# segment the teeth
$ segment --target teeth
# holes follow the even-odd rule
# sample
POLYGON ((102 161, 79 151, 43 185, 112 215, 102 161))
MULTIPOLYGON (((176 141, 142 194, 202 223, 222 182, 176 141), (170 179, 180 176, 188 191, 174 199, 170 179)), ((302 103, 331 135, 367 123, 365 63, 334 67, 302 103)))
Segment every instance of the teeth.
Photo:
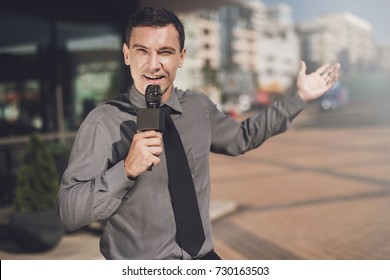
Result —
POLYGON ((146 78, 151 79, 159 79, 162 77, 160 76, 153 76, 145 75, 146 78))

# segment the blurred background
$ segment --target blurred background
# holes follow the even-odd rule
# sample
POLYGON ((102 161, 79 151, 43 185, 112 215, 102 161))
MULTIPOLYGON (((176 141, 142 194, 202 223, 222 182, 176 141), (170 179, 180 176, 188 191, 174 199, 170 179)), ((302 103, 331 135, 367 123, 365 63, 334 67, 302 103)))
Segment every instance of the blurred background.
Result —
MULTIPOLYGON (((122 59, 122 46, 128 16, 138 8, 145 5, 162 6, 177 13, 185 25, 187 55, 184 67, 179 71, 174 86, 204 91, 225 112, 238 120, 264 108, 293 89, 301 60, 305 61, 310 72, 326 62, 341 62, 342 75, 337 85, 320 99, 308 105, 287 133, 268 142, 260 149, 234 159, 212 155, 212 200, 218 209, 226 206, 226 214, 213 220, 216 247, 224 259, 390 259, 390 246, 386 242, 390 236, 390 34, 385 28, 390 25, 390 20, 386 12, 390 10, 390 3, 384 0, 337 1, 217 0, 208 1, 148 0, 119 0, 86 2, 78 1, 3 1, 0 20, 0 258, 62 258, 66 259, 99 258, 98 245, 99 228, 89 227, 76 234, 64 232, 60 225, 50 239, 33 236, 32 230, 36 226, 31 224, 32 220, 49 221, 49 216, 20 218, 18 214, 25 213, 32 215, 53 210, 61 176, 66 167, 70 149, 79 126, 89 111, 102 102, 114 98, 129 88, 131 79, 122 59), (80 255, 80 244, 91 248, 80 255)), ((57 221, 48 223, 51 228, 57 221)))

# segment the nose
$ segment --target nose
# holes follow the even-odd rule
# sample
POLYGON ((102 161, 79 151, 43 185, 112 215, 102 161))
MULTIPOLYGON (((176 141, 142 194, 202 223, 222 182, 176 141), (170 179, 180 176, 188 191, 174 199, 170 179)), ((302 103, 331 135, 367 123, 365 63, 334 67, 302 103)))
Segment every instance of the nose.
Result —
POLYGON ((159 53, 153 52, 150 56, 149 62, 149 66, 152 70, 156 70, 157 68, 157 70, 161 67, 161 63, 160 58, 158 54, 159 53))

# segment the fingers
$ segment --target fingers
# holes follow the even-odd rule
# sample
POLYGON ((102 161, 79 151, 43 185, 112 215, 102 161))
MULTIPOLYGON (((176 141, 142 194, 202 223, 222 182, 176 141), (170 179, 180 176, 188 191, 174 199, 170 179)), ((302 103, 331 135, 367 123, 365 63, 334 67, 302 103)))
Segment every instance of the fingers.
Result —
POLYGON ((143 156, 147 159, 151 159, 153 164, 154 163, 158 164, 159 160, 158 158, 156 159, 162 152, 163 151, 162 146, 163 141, 162 138, 162 134, 158 132, 152 131, 147 131, 145 132, 141 132, 136 134, 133 139, 134 147, 134 149, 136 149, 143 154, 143 156))
POLYGON ((131 146, 129 150, 128 154, 125 159, 125 167, 126 175, 130 178, 134 178, 145 172, 148 168, 152 166, 156 166, 161 162, 159 157, 163 151, 163 144, 162 137, 161 133, 154 131, 147 131, 145 132, 139 132, 134 135, 131 146))
POLYGON ((316 70, 315 72, 323 77, 327 76, 333 73, 338 73, 340 69, 340 65, 341 64, 337 63, 331 66, 330 65, 329 63, 326 63, 316 70))
POLYGON ((338 80, 339 76, 340 65, 341 64, 337 63, 332 66, 328 68, 322 76, 323 77, 326 84, 328 87, 328 85, 333 86, 334 83, 338 80))
POLYGON ((162 146, 162 137, 161 133, 157 133, 157 132, 154 134, 147 133, 141 132, 143 133, 138 133, 134 136, 133 141, 137 146, 149 148, 147 147, 158 147, 162 146))
POLYGON ((323 75, 325 75, 323 74, 327 72, 326 71, 330 64, 328 63, 327 63, 323 65, 315 71, 317 73, 322 76, 323 75))
POLYGON ((339 76, 339 74, 337 73, 332 72, 330 73, 329 73, 327 77, 325 79, 326 84, 329 85, 329 84, 332 85, 338 80, 339 76))
POLYGON ((331 66, 329 65, 331 64, 327 63, 323 65, 315 71, 323 80, 327 89, 329 89, 335 84, 339 77, 340 64, 338 63, 335 64, 331 66))

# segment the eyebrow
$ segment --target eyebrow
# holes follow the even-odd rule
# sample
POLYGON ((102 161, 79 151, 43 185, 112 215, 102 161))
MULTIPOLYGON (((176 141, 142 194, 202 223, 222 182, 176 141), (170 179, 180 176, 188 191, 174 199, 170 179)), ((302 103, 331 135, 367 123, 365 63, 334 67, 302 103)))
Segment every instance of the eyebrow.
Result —
POLYGON ((135 44, 131 47, 134 49, 135 48, 142 48, 147 49, 147 47, 140 44, 135 44))

